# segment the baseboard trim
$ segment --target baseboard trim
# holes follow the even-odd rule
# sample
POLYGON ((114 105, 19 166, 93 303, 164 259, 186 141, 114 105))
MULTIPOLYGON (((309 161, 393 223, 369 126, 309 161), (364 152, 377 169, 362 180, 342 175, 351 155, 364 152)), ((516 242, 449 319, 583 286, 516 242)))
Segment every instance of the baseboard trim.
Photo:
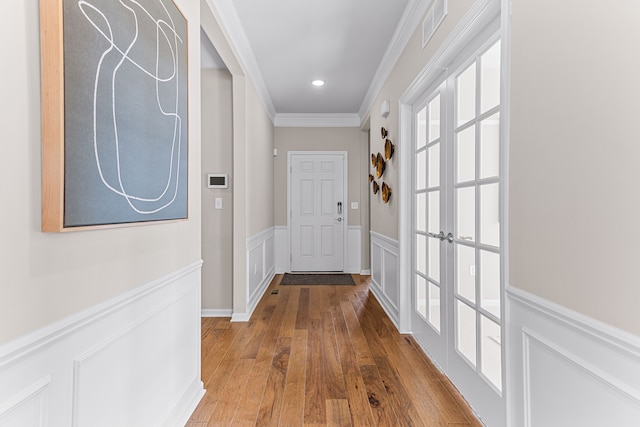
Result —
POLYGON ((367 270, 362 270, 360 271, 360 275, 371 275, 371 270, 369 269, 365 269, 367 270))
POLYGON ((233 309, 202 309, 201 312, 201 317, 206 318, 212 318, 231 317, 233 313, 233 309))
POLYGON ((164 424, 164 427, 185 426, 206 392, 203 381, 197 380, 191 385, 188 392, 184 396, 180 403, 176 407, 172 413, 164 424))
POLYGON ((269 285, 275 276, 275 272, 273 268, 265 281, 264 279, 263 281, 257 290, 254 295, 258 296, 250 305, 246 313, 233 313, 231 316, 231 322, 246 322, 250 321, 252 315, 259 302, 262 298, 267 290, 269 285))
POLYGON ((381 306, 396 328, 398 330, 400 330, 398 322, 397 312, 392 306, 386 297, 380 291, 377 287, 370 287, 370 291, 381 306))

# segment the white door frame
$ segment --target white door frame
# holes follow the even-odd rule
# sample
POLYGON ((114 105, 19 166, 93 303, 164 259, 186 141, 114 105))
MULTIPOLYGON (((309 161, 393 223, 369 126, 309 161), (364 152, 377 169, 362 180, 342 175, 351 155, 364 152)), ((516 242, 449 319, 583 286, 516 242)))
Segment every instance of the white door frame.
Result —
POLYGON ((292 168, 291 159, 293 155, 338 155, 343 157, 343 193, 344 197, 343 206, 343 219, 342 223, 343 227, 343 272, 347 272, 348 260, 348 210, 348 151, 287 151, 287 231, 287 244, 289 251, 288 264, 288 272, 291 272, 292 265, 291 224, 291 216, 292 212, 291 205, 291 184, 292 168))
MULTIPOLYGON (((500 37, 503 43, 501 63, 502 71, 501 100, 501 169, 503 180, 500 189, 501 204, 500 209, 501 221, 501 274, 503 278, 501 293, 503 303, 501 307, 503 355, 502 361, 503 383, 502 395, 504 400, 507 420, 509 416, 509 385, 511 381, 507 377, 508 344, 506 337, 507 311, 505 310, 506 300, 504 291, 508 283, 508 220, 508 177, 509 75, 508 71, 510 39, 509 27, 510 0, 478 0, 467 14, 435 53, 429 62, 399 99, 399 144, 411 147, 413 139, 413 105, 441 73, 460 55, 464 54, 477 36, 489 32, 494 34, 493 26, 497 20, 500 25, 500 37)), ((403 333, 411 333, 412 327, 411 322, 412 302, 411 298, 412 272, 412 149, 399 150, 398 194, 399 206, 398 218, 399 246, 399 301, 398 306, 399 330, 403 333)))

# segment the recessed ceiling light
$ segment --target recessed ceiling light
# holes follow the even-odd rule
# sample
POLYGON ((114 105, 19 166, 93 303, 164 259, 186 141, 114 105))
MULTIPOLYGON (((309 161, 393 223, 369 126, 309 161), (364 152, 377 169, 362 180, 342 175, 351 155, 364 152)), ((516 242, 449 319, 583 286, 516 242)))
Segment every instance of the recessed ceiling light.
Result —
POLYGON ((321 80, 317 79, 319 80, 314 80, 312 81, 312 85, 319 87, 324 85, 325 83, 325 81, 321 80))

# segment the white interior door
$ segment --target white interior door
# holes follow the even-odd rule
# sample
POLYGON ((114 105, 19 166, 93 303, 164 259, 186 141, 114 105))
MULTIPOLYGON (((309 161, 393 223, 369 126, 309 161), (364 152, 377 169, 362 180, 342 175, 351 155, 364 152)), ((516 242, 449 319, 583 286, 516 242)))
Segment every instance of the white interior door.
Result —
POLYGON ((505 405, 503 395, 502 303, 503 285, 502 270, 501 195, 502 178, 500 137, 500 40, 493 38, 475 53, 451 64, 452 72, 442 78, 443 82, 434 90, 428 91, 414 107, 414 155, 413 216, 414 260, 412 270, 413 300, 412 329, 416 338, 436 361, 487 425, 504 426, 506 422, 505 405))
POLYGON ((438 82, 437 88, 427 91, 426 99, 414 108, 415 122, 413 192, 413 230, 412 297, 412 334, 426 349, 430 355, 441 367, 445 368, 447 363, 447 338, 448 330, 445 316, 447 295, 446 290, 447 279, 446 246, 440 236, 440 230, 447 230, 446 203, 446 167, 441 166, 446 153, 443 124, 440 113, 445 111, 445 82, 438 82))
POLYGON ((291 243, 291 271, 344 271, 345 213, 346 209, 345 202, 344 174, 345 158, 343 154, 306 153, 302 154, 290 153, 289 159, 290 169, 290 221, 291 243))

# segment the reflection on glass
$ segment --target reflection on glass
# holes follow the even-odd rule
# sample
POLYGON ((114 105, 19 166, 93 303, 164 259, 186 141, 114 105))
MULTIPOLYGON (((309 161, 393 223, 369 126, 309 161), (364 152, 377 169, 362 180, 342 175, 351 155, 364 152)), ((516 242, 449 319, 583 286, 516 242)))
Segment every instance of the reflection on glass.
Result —
POLYGON ((426 260, 427 256, 426 249, 426 236, 418 234, 416 236, 416 270, 426 275, 426 260))
POLYGON ((481 112, 483 113, 500 104, 500 49, 501 51, 500 40, 481 56, 481 112))
POLYGON ((476 212, 475 201, 475 187, 464 187, 456 190, 456 238, 468 241, 475 241, 475 216, 476 212))
POLYGON ((416 156, 416 190, 426 189, 426 174, 427 170, 426 157, 426 151, 420 151, 416 156))
POLYGON ((436 331, 440 332, 440 288, 432 283, 429 283, 429 322, 436 330, 436 331))
POLYGON ((500 318, 501 299, 500 288, 500 255, 496 253, 480 250, 480 281, 481 303, 482 308, 500 318))
POLYGON ((416 149, 426 146, 426 115, 427 107, 424 107, 417 115, 416 145, 416 149))
POLYGON ((426 231, 426 193, 420 193, 416 195, 416 231, 426 231))
POLYGON ((459 126, 475 118, 476 88, 476 62, 474 61, 471 65, 456 78, 457 86, 457 124, 459 126))
POLYGON ((480 186, 480 239, 482 243, 498 247, 500 244, 500 227, 499 196, 499 183, 494 183, 480 186))
POLYGON ((441 243, 439 239, 433 238, 428 238, 429 249, 428 259, 429 277, 436 282, 440 282, 440 251, 441 243))
POLYGON ((476 311, 460 301, 456 301, 457 304, 456 333, 457 331, 456 344, 457 349, 475 368, 476 364, 476 311))
POLYGON ((440 143, 436 143, 428 149, 428 155, 429 159, 428 162, 429 166, 428 177, 428 187, 431 188, 436 187, 440 185, 440 143))
POLYGON ((430 142, 434 141, 440 137, 440 95, 438 94, 429 104, 429 136, 428 141, 430 142))
POLYGON ((456 290, 457 294, 465 298, 475 304, 475 286, 476 282, 475 263, 475 249, 464 245, 457 244, 456 253, 456 290))
POLYGON ((423 317, 427 320, 427 281, 423 277, 419 275, 415 275, 416 281, 416 311, 423 317))
POLYGON ((498 390, 502 389, 501 354, 501 326, 484 316, 481 316, 481 328, 482 332, 481 351, 481 372, 496 386, 498 390))
POLYGON ((496 113, 481 122, 480 157, 480 178, 499 177, 499 142, 500 120, 500 114, 496 113))
POLYGON ((428 200, 429 204, 428 225, 428 231, 438 234, 441 229, 440 224, 440 191, 434 191, 429 193, 428 200))
POLYGON ((475 124, 457 134, 456 143, 456 155, 457 159, 456 163, 457 173, 457 183, 475 180, 475 124))

